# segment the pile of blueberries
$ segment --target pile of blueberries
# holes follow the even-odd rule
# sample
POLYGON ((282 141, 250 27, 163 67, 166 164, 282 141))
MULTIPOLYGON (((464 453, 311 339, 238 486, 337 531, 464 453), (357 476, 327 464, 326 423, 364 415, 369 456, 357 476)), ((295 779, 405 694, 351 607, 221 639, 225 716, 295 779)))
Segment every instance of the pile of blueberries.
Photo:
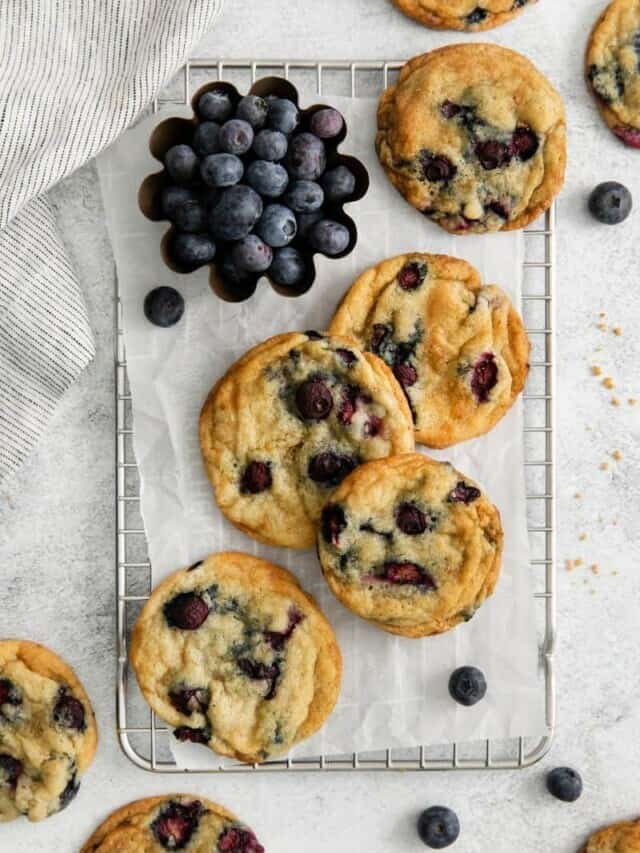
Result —
POLYGON ((189 144, 177 144, 165 151, 164 164, 170 181, 161 191, 162 214, 174 224, 174 235, 167 249, 172 261, 180 270, 191 271, 214 261, 227 289, 240 293, 263 273, 280 286, 299 290, 310 279, 309 255, 317 251, 333 258, 346 252, 352 239, 348 228, 331 215, 346 201, 355 197, 357 177, 343 162, 328 168, 327 145, 344 136, 345 124, 342 115, 332 108, 320 108, 308 116, 300 111, 292 100, 272 95, 263 98, 253 93, 239 99, 225 88, 215 88, 201 94, 196 105, 198 121, 189 144))

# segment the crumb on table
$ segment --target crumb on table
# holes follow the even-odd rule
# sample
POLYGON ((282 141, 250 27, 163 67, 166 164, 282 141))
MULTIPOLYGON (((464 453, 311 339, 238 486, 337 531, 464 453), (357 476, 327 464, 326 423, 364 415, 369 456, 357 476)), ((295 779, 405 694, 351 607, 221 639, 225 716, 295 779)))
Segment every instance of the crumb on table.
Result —
POLYGON ((618 450, 614 450, 611 454, 612 458, 617 461, 620 461, 623 457, 622 453, 618 450))
POLYGON ((592 365, 591 367, 591 371, 592 375, 596 376, 600 376, 602 373, 602 369, 600 366, 596 365, 592 365))
POLYGON ((620 405, 620 401, 618 397, 614 396, 611 399, 611 404, 614 406, 618 406, 620 405))
POLYGON ((628 400, 628 404, 631 406, 635 406, 637 403, 638 402, 636 398, 629 398, 628 400))
POLYGON ((596 575, 599 573, 600 569, 599 564, 595 563, 592 563, 590 567, 591 572, 596 575))
POLYGON ((579 540, 581 541, 585 541, 587 538, 587 534, 588 533, 584 532, 579 535, 579 540))
POLYGON ((614 380, 610 377, 605 377, 602 381, 603 386, 606 388, 610 390, 614 388, 615 388, 615 384, 614 380))
POLYGON ((565 568, 567 571, 571 571, 575 568, 575 564, 574 560, 570 559, 565 559, 565 568))
POLYGON ((603 461, 600 465, 600 470, 601 470, 605 471, 609 469, 609 464, 607 461, 603 461))
POLYGON ((618 326, 614 326, 612 330, 615 336, 621 336, 623 332, 622 333, 622 328, 618 326))

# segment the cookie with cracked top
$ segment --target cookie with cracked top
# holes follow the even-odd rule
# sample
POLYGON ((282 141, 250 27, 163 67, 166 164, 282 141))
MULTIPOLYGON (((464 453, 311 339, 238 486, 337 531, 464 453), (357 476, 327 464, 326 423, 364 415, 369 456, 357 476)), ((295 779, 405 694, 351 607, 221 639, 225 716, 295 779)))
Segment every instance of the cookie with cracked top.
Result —
POLYGON ((588 45, 586 56, 586 74, 601 114, 611 131, 625 144, 640 149, 640 0, 614 0, 607 7, 594 26, 588 45))
POLYGON ((174 794, 147 798, 134 801, 116 810, 99 826, 81 849, 80 853, 160 853, 164 851, 188 850, 193 853, 264 853, 264 848, 259 842, 252 830, 221 806, 207 799, 188 794, 174 794))
POLYGON ((287 752, 295 743, 310 736, 324 723, 337 701, 341 679, 341 656, 332 628, 312 598, 303 591, 293 574, 269 562, 243 553, 225 552, 212 555, 194 568, 174 572, 155 589, 140 615, 133 630, 130 659, 143 694, 152 709, 172 727, 177 739, 206 745, 216 753, 253 763, 287 752))
POLYGON ((64 809, 78 793, 81 777, 93 760, 97 741, 97 730, 93 710, 86 692, 72 669, 55 654, 45 647, 30 641, 6 639, 0 641, 0 822, 9 821, 23 815, 31 821, 40 821, 64 809))
POLYGON ((443 255, 412 253, 388 259, 364 272, 346 293, 330 325, 331 334, 352 336, 361 348, 373 352, 385 361, 403 387, 413 414, 417 441, 431 447, 445 447, 486 433, 504 416, 523 389, 527 375, 530 344, 520 316, 505 293, 495 285, 482 285, 479 274, 472 265, 463 260, 443 255))
POLYGON ((457 234, 480 233, 523 228, 549 208, 564 181, 566 158, 566 133, 564 105, 558 93, 529 60, 516 52, 492 44, 460 44, 441 48, 408 61, 401 71, 397 82, 384 92, 378 105, 377 155, 389 179, 409 203, 446 230, 457 234))
POLYGON ((456 30, 474 32, 491 29, 507 22, 522 12, 525 7, 533 5, 537 0, 394 0, 395 4, 410 17, 431 28, 456 30))
POLYGON ((313 548, 318 517, 327 494, 361 462, 414 449, 412 418, 403 392, 387 365, 374 354, 361 352, 353 339, 310 332, 277 335, 257 346, 235 363, 211 391, 202 411, 200 421, 200 441, 207 473, 214 486, 216 501, 227 518, 252 537, 266 543, 295 548, 313 548))
POLYGON ((625 821, 616 823, 606 827, 593 834, 579 853, 640 853, 640 819, 633 821, 625 821))
POLYGON ((323 509, 318 539, 318 551, 324 577, 333 593, 346 607, 385 631, 415 638, 444 632, 469 619, 492 593, 499 576, 503 543, 503 533, 499 513, 477 484, 447 463, 441 463, 419 454, 408 454, 366 463, 347 477, 331 496, 323 509))

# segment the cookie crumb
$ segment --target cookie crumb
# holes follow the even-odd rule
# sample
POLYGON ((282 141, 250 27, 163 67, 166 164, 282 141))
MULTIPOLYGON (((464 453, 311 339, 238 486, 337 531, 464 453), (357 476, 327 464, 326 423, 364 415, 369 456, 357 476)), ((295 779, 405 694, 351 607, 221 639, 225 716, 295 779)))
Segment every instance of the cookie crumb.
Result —
POLYGON ((591 572, 595 575, 599 574, 600 568, 598 564, 597 563, 593 563, 590 567, 591 572))
POLYGON ((587 533, 584 533, 584 532, 579 535, 579 540, 581 541, 585 541, 587 538, 587 533))
POLYGON ((572 571, 575 567, 575 565, 574 560, 570 559, 565 559, 565 569, 568 571, 572 571))
POLYGON ((620 404, 620 399, 615 396, 613 396, 610 401, 613 406, 619 406, 620 404))
POLYGON ((614 388, 615 388, 615 384, 614 380, 610 377, 605 377, 602 381, 603 386, 606 388, 610 390, 614 388))
POLYGON ((614 450, 611 454, 612 458, 617 461, 620 461, 623 457, 622 453, 618 450, 614 450))
POLYGON ((578 500, 582 499, 583 495, 581 494, 583 493, 577 492, 574 494, 574 498, 577 500, 578 500))
POLYGON ((609 463, 605 461, 600 464, 600 470, 601 470, 605 471, 609 469, 609 463))
POLYGON ((581 558, 576 558, 574 561, 574 563, 575 567, 579 567, 583 565, 583 559, 581 558))
POLYGON ((600 311, 598 316, 601 318, 607 317, 606 316, 606 312, 602 311, 600 311))
POLYGON ((602 374, 602 370, 600 366, 596 365, 592 365, 591 367, 591 371, 592 375, 596 376, 600 376, 602 374))
POLYGON ((612 330, 614 335, 619 336, 623 334, 622 328, 618 326, 614 326, 612 330))
POLYGON ((606 324, 602 322, 601 322, 597 324, 597 328, 603 331, 607 331, 608 328, 606 324))
POLYGON ((628 404, 631 406, 635 406, 637 403, 638 402, 636 398, 629 398, 628 400, 628 404))

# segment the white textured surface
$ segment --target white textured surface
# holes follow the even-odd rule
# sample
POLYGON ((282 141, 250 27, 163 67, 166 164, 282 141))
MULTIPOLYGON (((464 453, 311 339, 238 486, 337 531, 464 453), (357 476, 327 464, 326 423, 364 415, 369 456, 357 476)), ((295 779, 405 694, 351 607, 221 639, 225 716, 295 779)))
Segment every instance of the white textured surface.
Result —
MULTIPOLYGON (((587 832, 606 821, 640 814, 639 762, 640 682, 637 677, 637 605, 640 583, 638 438, 640 409, 627 406, 628 396, 640 396, 638 269, 640 265, 640 153, 624 149, 603 127, 582 82, 582 51, 591 23, 604 5, 600 0, 543 0, 510 25, 480 37, 522 50, 555 81, 567 101, 570 129, 570 158, 567 184, 559 204, 558 357, 559 555, 601 564, 598 577, 582 567, 571 573, 559 569, 558 732, 554 748, 542 765, 521 773, 470 774, 330 775, 177 778, 154 776, 135 769, 120 755, 114 736, 114 662, 112 320, 113 263, 105 231, 94 169, 84 168, 56 191, 61 226, 85 289, 98 347, 97 358, 65 400, 47 436, 22 470, 0 493, 0 553, 4 580, 0 592, 2 634, 27 636, 51 645, 76 667, 96 705, 102 736, 98 756, 73 807, 42 825, 20 822, 0 827, 0 850, 9 853, 73 852, 109 810, 133 798, 179 788, 219 799, 254 825, 270 853, 416 853, 424 849, 413 832, 415 812, 435 802, 454 807, 462 820, 459 853, 575 853, 587 832), (614 177, 627 182, 639 203, 631 220, 615 229, 596 225, 584 210, 585 196, 594 183, 614 177), (585 779, 585 795, 572 807, 553 801, 544 793, 543 771, 565 761, 579 767, 585 779), (610 395, 588 371, 595 362, 616 379, 621 407, 610 406, 610 395), (621 337, 596 329, 598 311, 624 329, 621 337), (602 472, 599 464, 616 448, 625 458, 602 472)), ((273 56, 379 58, 405 56, 466 37, 422 30, 381 0, 245 4, 228 0, 227 11, 200 54, 259 58, 273 56)))

